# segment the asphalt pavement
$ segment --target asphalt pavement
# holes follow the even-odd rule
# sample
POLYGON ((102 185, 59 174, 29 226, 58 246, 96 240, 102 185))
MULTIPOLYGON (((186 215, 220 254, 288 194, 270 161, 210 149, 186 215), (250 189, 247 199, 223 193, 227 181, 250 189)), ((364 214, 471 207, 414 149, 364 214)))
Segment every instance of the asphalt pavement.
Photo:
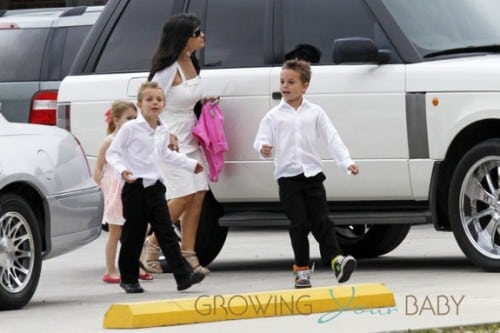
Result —
MULTIPOLYGON (((147 332, 253 332, 260 331, 277 332, 381 332, 398 330, 461 325, 497 321, 500 308, 500 288, 498 284, 499 274, 484 272, 472 265, 460 251, 451 233, 436 232, 431 226, 413 227, 404 243, 391 253, 379 258, 359 261, 359 266, 346 286, 368 283, 383 283, 395 294, 396 303, 394 307, 375 309, 352 309, 347 302, 340 311, 279 317, 236 320, 146 329, 147 332)), ((146 330, 116 330, 103 328, 104 316, 112 304, 123 304, 243 293, 273 291, 293 288, 292 257, 287 232, 283 230, 256 231, 248 230, 230 230, 227 241, 220 255, 210 266, 211 272, 204 281, 185 292, 177 292, 171 274, 155 275, 155 280, 142 282, 145 294, 126 294, 119 286, 101 282, 104 266, 104 245, 108 233, 103 233, 99 239, 71 253, 44 262, 40 283, 32 301, 23 310, 0 312, 0 333, 19 333, 40 331, 53 333, 80 332, 142 332, 146 330)), ((317 266, 312 278, 313 287, 338 286, 331 270, 317 266)), ((311 256, 319 263, 319 250, 311 238, 311 256)))

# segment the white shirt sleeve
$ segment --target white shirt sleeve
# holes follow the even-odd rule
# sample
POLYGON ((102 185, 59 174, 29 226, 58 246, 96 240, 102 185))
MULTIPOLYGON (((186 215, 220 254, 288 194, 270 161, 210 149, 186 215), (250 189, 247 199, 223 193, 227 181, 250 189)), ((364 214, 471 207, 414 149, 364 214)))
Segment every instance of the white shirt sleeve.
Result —
POLYGON ((171 87, 177 72, 177 64, 175 61, 175 63, 168 67, 163 69, 160 71, 156 72, 152 79, 152 81, 156 81, 164 91, 165 95, 167 93, 171 87))
POLYGON ((112 141, 110 146, 106 152, 106 160, 118 173, 121 177, 122 172, 127 169, 124 159, 123 153, 128 141, 128 137, 130 134, 129 127, 123 126, 118 132, 115 137, 112 141))
POLYGON ((254 149, 258 152, 261 159, 267 159, 260 154, 261 147, 265 144, 273 146, 272 133, 272 124, 271 119, 267 114, 261 121, 253 144, 254 149))
POLYGON ((161 150, 161 157, 167 162, 171 164, 194 172, 196 166, 198 162, 197 160, 189 158, 185 155, 181 153, 175 152, 167 148, 161 150))
POLYGON ((338 132, 322 108, 320 110, 318 118, 317 123, 319 135, 323 141, 326 145, 329 152, 336 162, 337 165, 345 169, 354 163, 347 148, 343 142, 338 132))

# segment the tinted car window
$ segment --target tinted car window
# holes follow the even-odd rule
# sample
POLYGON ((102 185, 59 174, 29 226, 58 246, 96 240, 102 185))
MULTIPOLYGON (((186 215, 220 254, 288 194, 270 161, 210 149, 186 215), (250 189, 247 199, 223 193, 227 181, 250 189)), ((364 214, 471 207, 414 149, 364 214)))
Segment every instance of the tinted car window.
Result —
POLYGON ((39 80, 42 61, 42 56, 49 29, 36 29, 0 29, 0 82, 4 82, 35 81, 39 80))
POLYGON ((230 67, 263 66, 265 62, 265 34, 266 4, 267 0, 239 1, 215 0, 209 0, 207 6, 205 32, 206 46, 204 52, 204 57, 203 66, 230 67))
POLYGON ((127 8, 115 27, 109 39, 97 64, 95 71, 97 73, 129 72, 140 71, 148 71, 150 67, 153 54, 157 46, 163 26, 167 19, 172 13, 173 1, 157 0, 149 0, 146 5, 141 1, 133 1, 129 3, 127 8))
POLYGON ((53 33, 53 38, 51 43, 48 57, 49 61, 47 80, 52 81, 58 81, 63 79, 63 78, 68 72, 78 51, 89 31, 91 26, 76 26, 72 27, 56 28, 53 33))
MULTIPOLYGON (((358 0, 336 0, 324 1, 318 0, 314 1, 292 0, 283 1, 284 50, 285 54, 294 50, 297 45, 302 44, 307 44, 313 46, 319 50, 321 54, 319 64, 333 64, 332 56, 333 52, 333 43, 335 39, 349 37, 366 37, 375 40, 377 27, 375 20, 364 4, 358 0), (304 29, 304 25, 300 22, 307 22, 307 29, 304 29)), ((380 38, 381 29, 377 34, 377 38, 380 38)))

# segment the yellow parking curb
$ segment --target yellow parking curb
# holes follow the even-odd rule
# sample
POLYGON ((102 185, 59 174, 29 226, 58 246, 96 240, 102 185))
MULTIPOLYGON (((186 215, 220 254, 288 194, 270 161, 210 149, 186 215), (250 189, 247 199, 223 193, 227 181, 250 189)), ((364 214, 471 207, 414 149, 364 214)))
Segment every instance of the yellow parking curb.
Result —
POLYGON ((196 298, 177 299, 158 301, 111 305, 105 315, 103 324, 103 328, 142 328, 229 320, 292 315, 305 315, 336 311, 344 311, 395 306, 395 299, 391 290, 382 284, 357 284, 351 285, 273 291, 226 295, 203 295, 196 298))

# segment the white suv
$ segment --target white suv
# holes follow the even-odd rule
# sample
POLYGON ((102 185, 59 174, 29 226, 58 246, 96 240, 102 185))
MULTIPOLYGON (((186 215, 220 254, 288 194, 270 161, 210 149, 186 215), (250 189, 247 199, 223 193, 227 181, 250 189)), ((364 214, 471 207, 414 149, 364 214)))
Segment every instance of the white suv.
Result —
POLYGON ((61 84, 58 102, 58 124, 72 131, 81 141, 91 161, 95 159, 104 134, 103 112, 115 98, 135 99, 138 86, 146 77, 162 26, 169 15, 183 11, 196 13, 202 20, 202 29, 206 35, 206 47, 198 54, 205 94, 221 96, 220 106, 225 114, 225 129, 230 148, 220 180, 210 186, 226 213, 220 220, 203 220, 199 233, 197 249, 203 265, 213 260, 222 247, 228 227, 238 226, 258 227, 287 224, 280 208, 271 162, 260 160, 251 145, 259 123, 266 111, 279 102, 279 71, 285 56, 299 45, 312 45, 320 51, 320 58, 312 65, 313 76, 306 98, 323 106, 333 121, 361 170, 358 177, 349 177, 338 169, 323 149, 328 199, 341 244, 347 251, 359 257, 374 257, 391 251, 403 241, 413 223, 433 223, 436 230, 453 231, 460 247, 471 261, 486 270, 500 271, 500 46, 500 22, 496 16, 500 9, 499 1, 449 0, 420 1, 404 0, 212 0, 208 1, 150 0, 146 6, 139 0, 110 0, 79 53, 70 73, 61 84))

